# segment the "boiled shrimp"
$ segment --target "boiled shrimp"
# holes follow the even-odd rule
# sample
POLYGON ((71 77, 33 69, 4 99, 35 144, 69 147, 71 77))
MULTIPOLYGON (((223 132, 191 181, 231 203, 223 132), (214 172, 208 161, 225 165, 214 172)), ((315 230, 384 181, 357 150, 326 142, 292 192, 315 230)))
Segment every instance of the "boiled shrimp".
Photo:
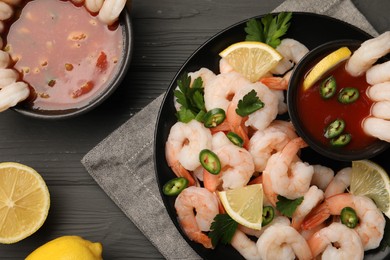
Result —
POLYGON ((204 98, 206 110, 209 111, 215 108, 219 108, 224 110, 226 112, 231 101, 240 88, 245 85, 250 84, 250 81, 248 80, 240 74, 233 71, 228 73, 219 74, 205 87, 204 92, 204 98))
POLYGON ((14 12, 13 11, 12 7, 8 4, 2 1, 0 1, 0 20, 3 21, 7 20, 11 18, 14 12))
POLYGON ((255 166, 255 171, 262 172, 265 168, 268 160, 274 152, 275 153, 281 151, 284 147, 290 140, 289 136, 278 126, 275 125, 278 124, 274 121, 265 129, 261 131, 260 130, 256 131, 250 139, 249 144, 248 150, 252 155, 254 160, 255 166))
MULTIPOLYGON (((10 64, 10 58, 9 53, 2 50, 0 50, 0 70, 3 69, 7 68, 10 64)), ((18 77, 15 77, 15 81, 16 79, 18 77)))
POLYGON ((379 83, 372 86, 367 89, 367 94, 370 99, 374 101, 390 101, 390 82, 385 82, 383 83, 379 83))
POLYGON ((256 244, 258 248, 258 251, 262 259, 266 260, 269 259, 312 259, 312 255, 309 247, 306 241, 300 234, 297 230, 290 226, 282 224, 274 224, 267 228, 258 240, 256 244))
POLYGON ((98 14, 98 19, 108 25, 112 25, 118 19, 120 14, 124 8, 126 4, 126 0, 105 0, 98 14))
POLYGON ((289 70, 302 59, 304 55, 308 53, 308 48, 300 42, 293 39, 286 38, 281 41, 280 45, 278 45, 276 49, 283 57, 283 59, 279 62, 275 68, 270 71, 274 74, 278 74, 280 75, 285 73, 289 70))
POLYGON ((364 250, 360 238, 357 233, 353 230, 340 223, 334 222, 327 227, 323 228, 314 234, 308 241, 308 243, 314 258, 322 253, 322 259, 337 259, 344 260, 363 259, 364 255, 364 250), (337 243, 337 247, 333 246, 337 243))
POLYGON ((187 235, 189 239, 201 244, 207 248, 212 248, 211 239, 204 233, 201 231, 209 231, 211 224, 216 216, 219 212, 218 207, 218 201, 215 194, 211 193, 206 188, 194 187, 193 186, 185 189, 179 194, 175 201, 175 208, 177 212, 179 222, 183 230, 187 235))
POLYGON ((380 58, 386 55, 390 50, 390 32, 386 32, 374 38, 368 40, 362 43, 360 47, 354 52, 348 60, 346 64, 345 68, 348 73, 353 76, 357 76, 361 75, 365 72, 380 58))
POLYGON ((306 147, 308 145, 299 137, 292 140, 284 147, 282 151, 272 155, 268 161, 265 169, 263 172, 263 186, 264 192, 267 197, 274 206, 276 205, 277 195, 281 195, 290 199, 295 199, 305 194, 309 189, 312 176, 314 171, 312 166, 297 160, 297 152, 302 148, 306 147))
POLYGON ((20 102, 24 100, 29 96, 30 92, 28 85, 25 83, 20 81, 18 82, 14 82, 4 87, 0 90, 0 112, 1 112, 9 108, 14 106, 20 102))
POLYGON ((87 10, 93 13, 97 13, 102 8, 104 0, 85 0, 85 6, 87 10))
POLYGON ((324 198, 324 192, 316 186, 311 186, 308 191, 304 194, 304 198, 301 204, 297 207, 292 216, 292 225, 295 229, 299 230, 301 229, 301 225, 304 219, 311 210, 319 204, 321 203, 324 198))
POLYGON ((211 149, 211 140, 212 138, 210 130, 205 127, 199 121, 193 120, 188 123, 177 122, 171 127, 165 147, 166 158, 169 165, 177 176, 185 177, 189 180, 191 185, 195 184, 192 175, 187 171, 193 171, 201 165, 199 159, 199 154, 202 149, 211 149))
POLYGON ((351 180, 352 169, 351 167, 347 167, 343 169, 339 170, 327 187, 325 191, 325 198, 326 198, 339 194, 344 193, 346 189, 350 186, 351 180))
POLYGON ((239 188, 245 186, 249 181, 254 172, 254 163, 251 154, 245 149, 237 146, 233 144, 227 144, 213 151, 218 157, 220 161, 221 165, 221 170, 219 174, 215 175, 210 173, 205 170, 204 173, 204 186, 211 191, 216 191, 221 186, 223 190, 239 188))
POLYGON ((311 184, 311 185, 315 185, 324 191, 327 187, 334 177, 334 172, 331 168, 317 164, 318 165, 313 165, 314 172, 312 177, 311 184))
POLYGON ((248 84, 241 87, 234 97, 232 101, 233 104, 237 105, 239 101, 247 94, 254 89, 258 98, 264 103, 264 107, 248 115, 247 119, 245 122, 245 126, 250 127, 256 130, 262 130, 269 126, 271 122, 275 119, 278 113, 278 97, 269 89, 263 84, 259 82, 248 84))
POLYGON ((22 0, 2 0, 2 2, 4 2, 12 6, 14 6, 18 5, 21 1, 22 0))
POLYGON ((384 119, 386 120, 390 120, 390 101, 380 101, 374 103, 371 108, 371 113, 373 117, 384 119))
POLYGON ((269 88, 275 90, 287 90, 288 86, 292 73, 292 71, 290 71, 285 74, 285 75, 281 77, 277 76, 265 77, 261 78, 259 81, 264 84, 269 88))
POLYGON ((378 247, 383 237, 385 224, 385 219, 382 212, 380 211, 372 200, 364 196, 356 196, 349 193, 343 193, 325 199, 325 201, 313 210, 304 221, 302 225, 303 229, 309 229, 325 221, 330 215, 340 215, 341 210, 346 207, 350 207, 354 209, 359 219, 359 223, 354 229, 358 234, 363 245, 364 251, 378 247))
POLYGON ((16 70, 7 68, 0 68, 0 89, 15 82, 16 82, 19 77, 18 71, 17 73, 16 70))
POLYGON ((241 225, 240 224, 231 241, 231 245, 246 259, 261 259, 258 246, 257 247, 256 242, 249 238, 247 235, 254 236, 258 238, 263 234, 265 230, 273 225, 278 224, 287 226, 291 223, 288 218, 281 216, 273 218, 273 221, 266 226, 259 230, 254 230, 241 225))
POLYGON ((219 67, 220 73, 226 73, 234 71, 233 67, 229 64, 227 60, 223 58, 221 58, 219 62, 219 67))
POLYGON ((389 72, 390 68, 390 62, 388 61, 383 63, 374 65, 369 69, 367 70, 366 75, 366 80, 368 84, 374 85, 376 84, 385 82, 390 81, 390 76, 389 72))
POLYGON ((367 117, 363 122, 363 129, 366 134, 370 136, 372 136, 384 141, 389 142, 390 142, 390 121, 384 119, 373 117, 367 117))

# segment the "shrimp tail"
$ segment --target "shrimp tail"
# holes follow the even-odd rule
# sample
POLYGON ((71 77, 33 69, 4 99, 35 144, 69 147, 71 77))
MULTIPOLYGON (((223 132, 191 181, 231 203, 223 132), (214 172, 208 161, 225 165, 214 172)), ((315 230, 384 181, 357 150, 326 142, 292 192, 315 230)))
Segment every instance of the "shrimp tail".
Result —
POLYGON ((207 189, 211 192, 215 192, 220 184, 221 178, 220 180, 220 175, 216 175, 212 174, 206 170, 204 169, 203 173, 203 177, 204 187, 207 189))
POLYGON ((177 162, 171 165, 172 172, 173 171, 176 175, 178 177, 182 177, 186 178, 189 182, 189 186, 194 186, 196 182, 194 178, 189 171, 184 168, 179 162, 177 162))
POLYGON ((288 83, 284 78, 280 77, 263 77, 265 78, 261 78, 259 81, 265 85, 269 88, 275 90, 286 90, 288 87, 288 83))
POLYGON ((327 219, 330 217, 331 213, 328 203, 325 202, 321 204, 312 210, 306 217, 300 227, 304 230, 308 230, 312 229, 321 224, 327 219))

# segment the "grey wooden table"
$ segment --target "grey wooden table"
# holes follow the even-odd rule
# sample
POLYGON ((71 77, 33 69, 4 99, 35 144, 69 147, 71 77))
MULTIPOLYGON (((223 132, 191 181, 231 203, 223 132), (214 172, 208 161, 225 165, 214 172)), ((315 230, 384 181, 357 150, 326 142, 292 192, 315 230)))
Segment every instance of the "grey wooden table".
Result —
MULTIPOLYGON (((29 165, 41 173, 48 185, 51 195, 51 207, 49 215, 43 227, 30 237, 18 243, 10 245, 0 245, 0 259, 22 259, 40 245, 56 237, 66 235, 80 235, 90 240, 103 242, 104 251, 103 255, 105 259, 158 259, 163 257, 148 240, 108 197, 88 174, 80 161, 83 156, 100 141, 141 109, 166 90, 175 74, 191 53, 210 37, 219 31, 237 22, 253 16, 269 12, 284 1, 280 0, 267 1, 262 0, 133 0, 131 13, 134 32, 134 49, 132 63, 124 84, 103 104, 95 110, 78 118, 62 121, 45 121, 27 118, 12 111, 7 111, 0 114, 0 161, 14 161, 29 165)), ((355 4, 379 32, 390 30, 390 17, 387 12, 390 8, 390 2, 383 0, 353 0, 355 4)))

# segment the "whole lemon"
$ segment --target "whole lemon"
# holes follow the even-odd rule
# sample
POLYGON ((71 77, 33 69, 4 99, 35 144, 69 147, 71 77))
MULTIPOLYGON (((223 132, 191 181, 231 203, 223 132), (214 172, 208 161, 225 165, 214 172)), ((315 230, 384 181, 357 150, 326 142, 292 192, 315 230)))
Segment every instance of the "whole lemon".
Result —
POLYGON ((62 236, 46 243, 38 248, 29 255, 27 256, 26 260, 54 260, 52 259, 61 260, 74 260, 78 259, 87 260, 102 260, 102 244, 98 242, 93 242, 86 240, 79 236, 62 236))

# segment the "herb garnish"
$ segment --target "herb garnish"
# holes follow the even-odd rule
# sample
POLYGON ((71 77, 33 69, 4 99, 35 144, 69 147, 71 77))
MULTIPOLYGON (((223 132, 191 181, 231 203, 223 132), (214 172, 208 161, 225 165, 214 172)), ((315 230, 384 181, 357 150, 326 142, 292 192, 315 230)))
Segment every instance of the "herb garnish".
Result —
POLYGON ((281 12, 275 17, 271 14, 267 14, 266 16, 262 17, 260 21, 253 18, 249 20, 246 24, 245 31, 247 34, 246 41, 258 41, 263 42, 269 45, 275 49, 281 42, 280 37, 285 35, 290 25, 290 21, 292 17, 292 12, 281 12))
POLYGON ((212 223, 210 228, 211 230, 208 235, 211 239, 211 241, 214 248, 217 245, 219 241, 224 244, 228 244, 230 243, 235 232, 238 226, 238 223, 231 218, 228 214, 217 214, 214 219, 212 223))
POLYGON ((294 200, 291 200, 280 195, 277 196, 278 202, 276 202, 276 208, 284 215, 291 218, 296 209, 303 201, 304 197, 300 197, 294 200))
POLYGON ((181 106, 180 110, 176 114, 178 121, 182 122, 187 123, 193 119, 195 119, 202 122, 204 114, 206 113, 204 99, 204 93, 203 82, 201 77, 196 78, 191 86, 191 77, 185 72, 177 81, 178 89, 174 90, 174 95, 177 101, 181 106))
POLYGON ((239 100, 236 111, 237 114, 243 117, 244 117, 264 107, 264 103, 261 101, 257 95, 257 92, 253 89, 242 98, 244 99, 239 100))

